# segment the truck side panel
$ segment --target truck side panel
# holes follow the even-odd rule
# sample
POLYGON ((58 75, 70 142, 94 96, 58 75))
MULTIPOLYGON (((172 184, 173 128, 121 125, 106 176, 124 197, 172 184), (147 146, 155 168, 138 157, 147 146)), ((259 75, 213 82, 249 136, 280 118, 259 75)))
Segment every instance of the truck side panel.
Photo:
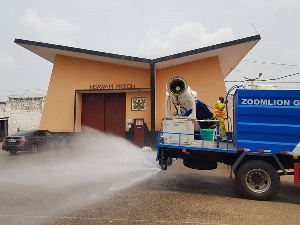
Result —
POLYGON ((246 149, 255 152, 265 152, 277 154, 290 154, 300 142, 300 90, 249 90, 241 89, 236 92, 234 99, 234 133, 235 143, 238 149, 246 149))

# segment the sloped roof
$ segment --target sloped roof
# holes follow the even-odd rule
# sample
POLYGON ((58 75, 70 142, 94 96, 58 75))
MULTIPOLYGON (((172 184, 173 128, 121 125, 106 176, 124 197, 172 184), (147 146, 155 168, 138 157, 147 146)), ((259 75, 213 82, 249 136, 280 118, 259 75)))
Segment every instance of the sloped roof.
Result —
POLYGON ((224 79, 230 73, 247 54, 258 42, 261 38, 259 34, 254 36, 248 37, 231 41, 196 49, 184 52, 162 57, 154 59, 149 59, 103 52, 72 47, 52 44, 20 39, 15 39, 15 43, 38 55, 43 58, 52 63, 54 63, 55 57, 57 55, 61 55, 90 60, 97 61, 140 68, 149 69, 151 63, 155 63, 156 69, 164 68, 182 64, 199 60, 215 56, 219 58, 221 68, 224 79))

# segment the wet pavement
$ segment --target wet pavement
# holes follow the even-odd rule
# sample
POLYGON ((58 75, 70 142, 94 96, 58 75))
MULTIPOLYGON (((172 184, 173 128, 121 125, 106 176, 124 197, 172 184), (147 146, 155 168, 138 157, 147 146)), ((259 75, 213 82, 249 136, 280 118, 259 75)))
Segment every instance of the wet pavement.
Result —
MULTIPOLYGON (((8 183, 0 176, 0 224, 6 225, 13 224, 70 224, 74 225, 85 224, 164 224, 168 225, 175 224, 283 224, 300 224, 300 186, 293 185, 293 176, 281 177, 282 189, 272 201, 257 201, 242 199, 234 187, 234 181, 229 178, 229 168, 221 163, 218 169, 213 171, 200 171, 189 169, 184 167, 181 160, 177 160, 167 171, 161 171, 147 179, 143 180, 136 184, 103 197, 93 199, 92 193, 98 190, 101 192, 101 185, 96 183, 86 183, 67 189, 48 189, 42 185, 32 186, 25 182, 21 185, 14 181, 8 183), (65 196, 75 196, 89 199, 83 204, 65 196)), ((26 153, 22 153, 12 156, 2 150, 0 154, 0 170, 8 170, 14 166, 18 167, 22 162, 31 160, 42 165, 39 161, 42 154, 52 156, 50 152, 40 153, 40 157, 26 153)), ((21 177, 22 179, 26 180, 26 177, 21 177)))

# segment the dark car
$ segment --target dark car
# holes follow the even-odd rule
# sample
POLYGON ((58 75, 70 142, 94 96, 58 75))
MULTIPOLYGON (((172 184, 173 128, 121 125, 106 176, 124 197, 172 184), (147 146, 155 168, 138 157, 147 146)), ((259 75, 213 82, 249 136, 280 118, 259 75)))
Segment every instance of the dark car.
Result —
POLYGON ((20 131, 10 136, 8 136, 3 140, 2 149, 10 153, 10 154, 14 154, 18 151, 29 151, 33 153, 39 152, 38 151, 42 148, 40 147, 44 147, 47 145, 52 145, 54 146, 59 140, 54 134, 47 130, 23 130, 25 131, 20 131))

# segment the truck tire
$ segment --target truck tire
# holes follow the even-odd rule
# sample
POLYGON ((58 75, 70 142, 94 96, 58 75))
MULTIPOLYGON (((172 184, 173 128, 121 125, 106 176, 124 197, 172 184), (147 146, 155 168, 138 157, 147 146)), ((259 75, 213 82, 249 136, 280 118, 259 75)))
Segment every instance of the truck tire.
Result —
POLYGON ((255 160, 247 162, 239 168, 238 172, 237 170, 236 183, 237 187, 244 197, 251 199, 260 200, 265 200, 269 199, 275 195, 280 189, 281 185, 279 176, 277 172, 273 166, 268 163, 264 161, 258 160, 255 160))

